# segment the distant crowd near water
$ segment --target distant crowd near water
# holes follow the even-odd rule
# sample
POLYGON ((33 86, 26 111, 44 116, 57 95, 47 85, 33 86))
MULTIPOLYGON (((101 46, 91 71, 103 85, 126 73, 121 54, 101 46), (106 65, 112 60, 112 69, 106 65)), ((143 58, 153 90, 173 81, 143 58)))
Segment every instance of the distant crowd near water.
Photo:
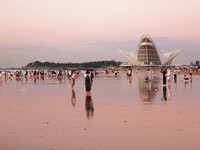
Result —
MULTIPOLYGON (((180 69, 172 68, 166 68, 168 67, 160 68, 133 68, 129 67, 131 68, 127 68, 103 69, 92 69, 78 70, 80 69, 75 70, 69 69, 68 70, 62 69, 53 69, 49 70, 43 69, 35 69, 26 70, 20 69, 18 70, 10 69, 0 71, 0 82, 2 82, 11 79, 21 80, 26 79, 28 82, 28 79, 33 79, 35 83, 38 80, 43 80, 46 78, 50 78, 60 80, 68 78, 71 83, 71 87, 72 89, 75 83, 75 79, 81 77, 79 76, 84 76, 85 80, 87 78, 86 74, 88 74, 90 78, 91 82, 93 82, 93 78, 99 75, 112 75, 116 77, 120 76, 120 71, 124 71, 127 72, 126 75, 128 77, 132 77, 132 72, 147 71, 147 72, 144 77, 144 80, 147 81, 149 80, 152 73, 164 73, 163 78, 167 77, 166 78, 166 80, 172 76, 176 79, 178 73, 179 75, 184 74, 183 78, 187 80, 188 76, 194 74, 199 75, 200 73, 199 69, 185 68, 178 68, 180 69)), ((165 84, 165 81, 163 81, 163 84, 165 84)))
MULTIPOLYGON (((80 97, 85 97, 86 105, 88 101, 92 102, 91 97, 92 96, 94 97, 100 94, 107 98, 111 97, 115 98, 120 99, 125 96, 127 99, 131 100, 133 97, 140 97, 141 101, 146 102, 159 101, 160 99, 163 101, 167 101, 171 99, 171 87, 179 88, 183 86, 186 87, 188 83, 192 88, 193 79, 198 83, 197 79, 199 72, 199 70, 192 68, 169 68, 165 67, 155 68, 130 68, 110 68, 88 69, 81 70, 77 69, 52 69, 48 70, 44 69, 16 70, 6 70, 0 71, 0 83, 1 87, 0 94, 3 88, 5 92, 5 86, 11 83, 15 82, 18 88, 25 92, 30 92, 30 86, 34 84, 35 85, 41 85, 45 88, 51 84, 53 89, 53 85, 58 84, 64 86, 63 90, 69 89, 69 93, 73 108, 75 107, 77 92, 82 96, 80 97), (129 89, 128 88, 129 86, 133 86, 129 89), (193 78, 193 75, 197 77, 193 78), (18 85, 22 83, 22 86, 18 85)), ((55 95, 57 90, 56 88, 50 92, 55 92, 55 95)), ((138 98, 134 99, 138 101, 138 98)), ((189 93, 189 95, 193 93, 189 93)), ((177 100, 177 94, 176 97, 177 100)))
MULTIPOLYGON (((61 79, 64 77, 71 77, 72 73, 74 72, 77 76, 78 78, 81 74, 83 75, 86 71, 87 69, 83 70, 75 69, 49 69, 51 70, 43 69, 31 69, 27 70, 19 69, 3 69, 1 70, 0 71, 0 77, 4 77, 10 79, 17 78, 15 79, 24 78, 40 78, 51 77, 61 79)), ((180 74, 180 73, 185 74, 189 74, 192 72, 193 74, 200 75, 200 71, 199 69, 183 68, 177 69, 164 67, 156 68, 147 67, 143 68, 142 67, 138 68, 133 68, 132 70, 130 66, 130 68, 116 68, 112 69, 108 68, 109 69, 104 68, 96 69, 88 69, 89 70, 96 75, 101 74, 108 74, 119 75, 119 71, 127 71, 127 73, 131 70, 131 71, 135 71, 136 73, 139 71, 150 70, 152 73, 157 72, 162 72, 160 71, 164 68, 168 70, 169 68, 172 73, 176 72, 180 74)))

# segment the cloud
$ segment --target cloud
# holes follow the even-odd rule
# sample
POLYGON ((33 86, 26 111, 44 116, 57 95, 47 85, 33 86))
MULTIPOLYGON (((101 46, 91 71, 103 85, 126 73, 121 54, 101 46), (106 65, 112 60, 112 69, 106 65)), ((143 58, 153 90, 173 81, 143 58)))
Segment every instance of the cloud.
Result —
POLYGON ((172 50, 176 49, 180 49, 182 48, 186 50, 187 49, 199 50, 200 48, 200 43, 196 42, 192 40, 177 40, 171 39, 167 37, 155 37, 157 38, 153 38, 157 45, 161 50, 167 51, 171 49, 172 50))
MULTIPOLYGON (((139 40, 106 40, 108 41, 102 40, 91 41, 89 40, 85 40, 81 41, 67 41, 67 43, 74 44, 90 46, 95 47, 103 47, 121 49, 125 49, 133 51, 135 51, 137 47, 139 40)), ((153 39, 157 45, 161 50, 167 51, 177 49, 181 49, 181 48, 185 49, 189 48, 198 49, 200 48, 200 43, 196 42, 192 40, 184 40, 172 39, 168 37, 153 37, 153 39)))
POLYGON ((63 42, 70 43, 75 44, 73 43, 79 44, 84 43, 90 41, 88 40, 82 40, 78 41, 65 41, 63 42))
POLYGON ((112 40, 114 41, 95 41, 85 42, 86 45, 99 46, 109 46, 113 47, 114 45, 114 47, 118 46, 127 45, 132 45, 136 44, 136 41, 132 40, 121 41, 115 40, 117 41, 112 40))

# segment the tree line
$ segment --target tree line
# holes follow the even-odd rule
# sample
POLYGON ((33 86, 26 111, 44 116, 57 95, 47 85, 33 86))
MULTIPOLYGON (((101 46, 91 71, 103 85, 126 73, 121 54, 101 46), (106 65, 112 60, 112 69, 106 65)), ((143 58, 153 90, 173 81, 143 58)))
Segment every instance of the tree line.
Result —
POLYGON ((112 60, 108 61, 109 60, 106 60, 102 61, 96 61, 90 62, 74 63, 63 63, 47 62, 43 62, 37 61, 29 63, 24 67, 28 69, 31 68, 63 68, 61 69, 70 68, 75 68, 79 69, 83 68, 81 69, 90 68, 100 68, 115 67, 115 68, 120 66, 121 62, 119 61, 112 60))

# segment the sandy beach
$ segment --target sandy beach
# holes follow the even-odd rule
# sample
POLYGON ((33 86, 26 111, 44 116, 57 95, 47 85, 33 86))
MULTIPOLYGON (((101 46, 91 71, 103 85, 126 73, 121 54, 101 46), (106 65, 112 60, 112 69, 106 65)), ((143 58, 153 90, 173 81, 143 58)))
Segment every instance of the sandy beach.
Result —
POLYGON ((116 79, 113 75, 103 76, 97 76, 94 80, 91 97, 87 98, 85 95, 84 79, 81 75, 77 80, 73 91, 70 89, 68 79, 64 79, 61 81, 51 79, 39 80, 35 82, 31 79, 27 81, 23 80, 18 81, 12 80, 3 81, 0 85, 0 149, 5 150, 78 150, 130 150, 134 149, 141 150, 160 150, 187 150, 189 149, 196 150, 200 149, 200 144, 198 140, 200 137, 200 103, 199 99, 200 95, 199 88, 200 76, 193 76, 191 82, 185 83, 182 79, 182 75, 178 76, 176 84, 171 77, 171 84, 164 89, 162 85, 162 75, 158 73, 152 75, 152 80, 149 84, 143 80, 144 74, 143 72, 133 74, 132 80, 128 80, 122 72, 116 79))

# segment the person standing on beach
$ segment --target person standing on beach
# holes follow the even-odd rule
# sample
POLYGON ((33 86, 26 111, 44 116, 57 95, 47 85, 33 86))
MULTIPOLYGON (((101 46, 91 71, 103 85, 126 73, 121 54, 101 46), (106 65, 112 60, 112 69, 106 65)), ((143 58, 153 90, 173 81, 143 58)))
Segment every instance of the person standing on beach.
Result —
POLYGON ((72 74, 70 78, 71 82, 70 80, 71 86, 72 90, 75 84, 75 80, 76 76, 75 71, 74 69, 72 72, 72 74))
POLYGON ((167 70, 167 81, 170 82, 171 73, 171 69, 169 67, 167 70))
POLYGON ((91 85, 93 82, 94 74, 92 70, 91 71, 90 75, 91 81, 91 85))
POLYGON ((118 74, 118 71, 116 70, 114 72, 116 78, 118 74))
POLYGON ((190 69, 189 74, 190 72, 190 76, 192 76, 192 69, 190 69))
POLYGON ((72 71, 70 70, 68 70, 68 78, 70 78, 72 74, 72 71))
POLYGON ((166 84, 166 78, 167 70, 166 69, 162 69, 161 73, 163 74, 163 86, 167 85, 166 84))
POLYGON ((174 69, 174 82, 178 81, 177 80, 177 71, 178 70, 174 69))
POLYGON ((131 68, 130 68, 127 73, 127 76, 130 77, 132 76, 132 72, 131 68))
POLYGON ((91 95, 90 94, 91 88, 91 78, 90 71, 87 69, 84 75, 85 81, 86 97, 87 96, 91 95))

